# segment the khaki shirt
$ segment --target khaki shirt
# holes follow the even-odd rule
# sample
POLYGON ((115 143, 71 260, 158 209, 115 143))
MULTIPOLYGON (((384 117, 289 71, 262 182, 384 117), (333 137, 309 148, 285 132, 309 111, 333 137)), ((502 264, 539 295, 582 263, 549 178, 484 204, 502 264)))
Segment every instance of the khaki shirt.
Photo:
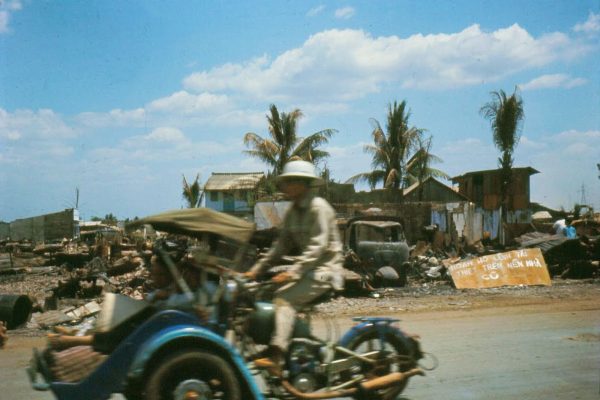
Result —
POLYGON ((278 240, 265 256, 253 266, 252 271, 256 273, 262 272, 268 264, 273 266, 284 256, 292 256, 293 264, 289 271, 295 279, 299 279, 307 274, 311 274, 314 280, 330 282, 337 291, 343 289, 343 257, 339 231, 336 222, 334 210, 326 200, 310 193, 297 204, 293 204, 285 215, 281 226, 278 240))

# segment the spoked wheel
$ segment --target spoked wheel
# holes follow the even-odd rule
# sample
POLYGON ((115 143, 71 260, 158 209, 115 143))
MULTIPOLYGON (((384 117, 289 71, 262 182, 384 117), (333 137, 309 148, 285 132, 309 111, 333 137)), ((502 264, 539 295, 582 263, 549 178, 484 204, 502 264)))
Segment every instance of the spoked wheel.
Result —
MULTIPOLYGON (((369 378, 373 378, 395 372, 405 372, 415 367, 416 363, 410 350, 396 337, 390 334, 386 335, 382 341, 379 337, 378 332, 374 331, 367 331, 354 338, 346 347, 353 351, 373 359, 377 360, 374 364, 366 363, 362 363, 363 373, 369 378)), ((409 381, 406 380, 395 386, 377 391, 378 398, 384 400, 394 400, 404 390, 409 381)))
POLYGON ((214 354, 198 351, 185 351, 169 356, 161 361, 160 365, 150 374, 145 391, 147 400, 241 400, 241 391, 239 383, 233 370, 226 361, 214 354))

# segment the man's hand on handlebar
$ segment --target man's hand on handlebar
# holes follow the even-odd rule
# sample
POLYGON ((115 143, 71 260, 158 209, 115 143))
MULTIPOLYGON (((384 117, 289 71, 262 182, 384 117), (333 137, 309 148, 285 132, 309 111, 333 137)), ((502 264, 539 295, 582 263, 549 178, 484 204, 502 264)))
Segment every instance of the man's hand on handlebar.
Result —
POLYGON ((252 280, 256 280, 257 274, 256 272, 250 270, 243 273, 241 274, 246 278, 252 280))
POLYGON ((288 281, 292 279, 293 277, 289 272, 283 271, 285 272, 278 273, 277 275, 273 276, 271 280, 276 283, 283 283, 288 281))

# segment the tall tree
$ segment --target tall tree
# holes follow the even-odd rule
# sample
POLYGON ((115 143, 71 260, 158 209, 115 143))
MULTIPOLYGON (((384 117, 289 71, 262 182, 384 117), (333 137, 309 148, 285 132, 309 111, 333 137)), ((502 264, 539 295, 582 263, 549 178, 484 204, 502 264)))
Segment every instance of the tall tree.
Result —
POLYGON ((294 109, 291 113, 279 112, 276 106, 272 104, 270 108, 270 115, 267 115, 269 138, 264 138, 253 132, 246 133, 243 140, 245 145, 251 149, 244 152, 263 161, 271 168, 270 173, 274 177, 281 173, 285 164, 290 160, 299 159, 317 163, 329 156, 329 153, 318 148, 329 140, 336 131, 335 129, 325 129, 314 133, 304 138, 297 136, 297 122, 303 115, 299 109, 294 109))
POLYGON ((514 88, 516 89, 510 97, 503 90, 491 92, 492 100, 481 107, 480 112, 483 117, 490 121, 495 146, 501 151, 501 157, 497 160, 501 169, 501 203, 503 219, 506 221, 506 214, 510 200, 509 188, 512 182, 512 167, 514 160, 513 155, 520 138, 521 129, 524 118, 523 102, 518 92, 518 88, 514 88))
POLYGON ((416 151, 424 129, 409 126, 410 111, 407 107, 406 100, 399 103, 395 102, 388 107, 386 131, 384 131, 377 120, 371 119, 373 127, 372 136, 374 143, 364 146, 364 151, 372 155, 372 171, 358 174, 350 178, 348 182, 354 183, 362 181, 366 181, 372 189, 379 183, 383 183, 384 188, 398 189, 404 186, 407 181, 407 162, 412 151, 416 151))
MULTIPOLYGON (((450 179, 450 176, 441 170, 431 167, 431 163, 437 163, 442 162, 442 159, 430 152, 432 145, 432 137, 424 138, 420 136, 417 138, 418 148, 410 158, 406 164, 406 171, 405 186, 409 186, 415 183, 421 184, 426 178, 431 177, 437 178, 450 179)), ((418 200, 421 201, 423 196, 423 187, 420 185, 418 193, 418 200)))
POLYGON ((183 175, 183 187, 182 196, 186 202, 188 208, 198 208, 201 204, 204 196, 204 192, 199 181, 200 177, 198 173, 195 179, 190 185, 186 179, 185 175, 183 175))

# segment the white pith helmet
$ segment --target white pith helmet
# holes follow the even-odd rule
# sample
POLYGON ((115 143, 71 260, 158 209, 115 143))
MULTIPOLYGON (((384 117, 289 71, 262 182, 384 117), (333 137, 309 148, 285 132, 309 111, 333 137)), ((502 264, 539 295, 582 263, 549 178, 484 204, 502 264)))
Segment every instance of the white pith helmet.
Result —
POLYGON ((309 162, 305 161, 298 160, 296 161, 291 161, 285 164, 282 172, 277 178, 277 182, 280 183, 287 179, 298 178, 305 179, 309 182, 311 186, 317 186, 323 183, 321 178, 316 175, 315 168, 313 164, 309 162))

